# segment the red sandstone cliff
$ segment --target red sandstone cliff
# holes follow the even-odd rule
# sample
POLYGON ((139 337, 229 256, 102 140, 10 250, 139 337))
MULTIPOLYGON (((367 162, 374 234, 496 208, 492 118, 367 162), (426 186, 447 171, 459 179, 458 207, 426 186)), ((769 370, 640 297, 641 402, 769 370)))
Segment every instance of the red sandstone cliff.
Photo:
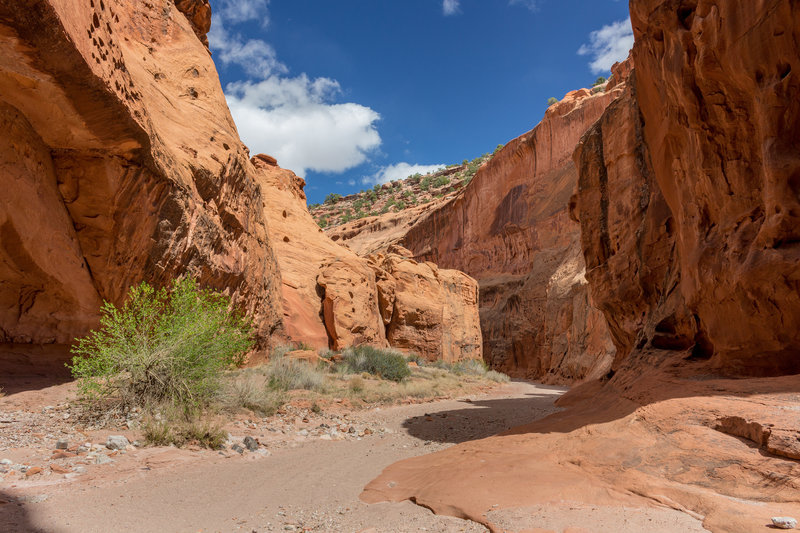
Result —
POLYGON ((119 302, 129 286, 144 279, 160 285, 188 271, 205 284, 228 292, 255 317, 262 342, 280 325, 279 273, 267 235, 259 188, 253 178, 254 170, 232 122, 211 57, 194 33, 207 31, 205 2, 177 2, 193 19, 194 27, 172 3, 73 2, 65 0, 0 2, 0 123, 5 133, 0 139, 0 182, 5 192, 0 198, 0 342, 68 342, 96 326, 101 300, 119 302))
POLYGON ((367 487, 362 497, 367 501, 409 498, 438 512, 469 517, 492 526, 492 509, 501 508, 530 516, 531 509, 559 507, 565 501, 596 505, 663 505, 691 515, 710 531, 749 532, 764 529, 772 516, 800 514, 800 485, 796 482, 799 435, 796 422, 800 340, 798 336, 800 256, 797 240, 800 110, 797 41, 800 31, 800 7, 790 0, 739 2, 715 0, 632 0, 631 15, 636 41, 632 54, 635 66, 624 90, 583 137, 574 155, 580 177, 571 212, 581 222, 581 238, 592 297, 607 319, 618 351, 610 379, 577 387, 559 403, 568 410, 510 432, 393 465, 367 487))
POLYGON ((640 1, 630 5, 636 41, 632 54, 637 68, 624 94, 584 139, 575 156, 582 173, 576 213, 582 223, 584 247, 593 297, 608 319, 619 351, 618 363, 637 348, 648 346, 690 351, 693 360, 712 358, 715 368, 748 375, 800 372, 797 348, 800 344, 800 190, 799 83, 793 71, 800 67, 795 41, 800 23, 800 10, 791 2, 640 1))

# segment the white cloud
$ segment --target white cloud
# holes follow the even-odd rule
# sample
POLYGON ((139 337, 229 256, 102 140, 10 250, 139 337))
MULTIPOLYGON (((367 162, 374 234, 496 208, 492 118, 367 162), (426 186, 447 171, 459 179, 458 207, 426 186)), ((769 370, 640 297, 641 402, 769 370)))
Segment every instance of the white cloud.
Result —
POLYGON ((239 23, 251 20, 262 20, 262 26, 266 27, 269 22, 268 8, 269 0, 217 0, 215 3, 215 12, 220 13, 221 16, 232 23, 239 23))
POLYGON ((526 7, 531 11, 537 11, 539 6, 539 0, 509 0, 509 5, 517 5, 521 6, 526 7))
POLYGON ((603 28, 590 33, 590 43, 582 45, 578 51, 578 55, 589 55, 594 58, 589 64, 591 71, 595 74, 608 72, 614 63, 625 59, 633 45, 634 40, 630 18, 601 27, 603 28))
POLYGON ((362 184, 382 184, 391 181, 405 178, 416 173, 425 174, 444 168, 445 164, 424 165, 416 164, 411 164, 404 162, 398 163, 382 167, 378 172, 370 176, 365 176, 362 180, 362 184))
POLYGON ((260 19, 264 27, 269 19, 268 6, 269 0, 219 0, 220 7, 213 17, 209 39, 214 59, 223 65, 236 65, 243 69, 248 78, 228 84, 225 90, 227 101, 241 138, 254 154, 263 152, 276 157, 280 165, 304 176, 307 170, 338 173, 365 162, 371 153, 381 145, 381 139, 375 125, 381 116, 374 110, 356 103, 337 103, 336 99, 341 93, 338 82, 326 77, 311 79, 304 73, 293 77, 288 76, 289 70, 278 58, 275 49, 263 39, 245 38, 229 28, 245 21, 260 19))
POLYGON ((211 29, 208 34, 209 40, 215 59, 220 59, 225 65, 234 64, 240 66, 248 75, 261 78, 265 78, 275 73, 284 73, 288 71, 287 67, 278 60, 274 48, 263 40, 257 39, 244 40, 240 35, 233 35, 226 29, 223 15, 213 15, 211 29))
POLYGON ((442 8, 444 16, 449 16, 457 14, 460 10, 459 8, 460 0, 443 0, 442 8))
POLYGON ((366 161, 370 153, 382 143, 374 124, 381 116, 370 108, 353 103, 334 104, 328 103, 329 98, 338 92, 338 83, 325 77, 311 80, 304 74, 294 78, 282 78, 274 76, 260 82, 242 81, 229 84, 226 88, 227 100, 241 137, 254 153, 264 152, 274 156, 282 167, 290 169, 303 177, 308 169, 319 172, 342 172, 366 161))

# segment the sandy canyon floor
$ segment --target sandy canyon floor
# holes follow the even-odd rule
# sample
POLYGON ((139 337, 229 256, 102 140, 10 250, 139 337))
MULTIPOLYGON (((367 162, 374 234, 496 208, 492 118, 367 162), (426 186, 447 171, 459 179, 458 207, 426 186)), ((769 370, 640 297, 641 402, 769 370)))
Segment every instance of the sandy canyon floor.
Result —
MULTIPOLYGON (((349 411, 314 413, 292 409, 267 423, 243 420, 232 434, 235 441, 247 434, 257 436, 263 445, 255 452, 214 451, 195 449, 155 448, 128 449, 125 453, 102 451, 104 465, 75 456, 52 460, 53 450, 22 441, 44 443, 58 435, 37 433, 37 427, 68 435, 70 421, 64 420, 62 430, 56 422, 64 416, 57 406, 75 389, 73 383, 39 383, 34 376, 18 390, 6 387, 9 393, 0 402, 0 459, 7 458, 14 464, 41 465, 43 473, 31 476, 9 470, 0 483, 0 523, 3 531, 79 532, 136 531, 216 532, 317 531, 389 532, 402 531, 474 532, 487 530, 475 522, 435 514, 411 502, 367 504, 358 499, 364 487, 388 466, 400 460, 442 450, 459 443, 481 439, 559 411, 553 403, 566 389, 523 382, 512 382, 485 393, 427 403, 349 411), (318 429, 332 426, 344 429, 337 436, 318 429)), ((679 511, 651 506, 602 506, 563 501, 557 506, 489 509, 490 521, 508 531, 703 531, 699 521, 679 511)), ((92 432, 87 441, 102 444, 104 432, 92 432)))

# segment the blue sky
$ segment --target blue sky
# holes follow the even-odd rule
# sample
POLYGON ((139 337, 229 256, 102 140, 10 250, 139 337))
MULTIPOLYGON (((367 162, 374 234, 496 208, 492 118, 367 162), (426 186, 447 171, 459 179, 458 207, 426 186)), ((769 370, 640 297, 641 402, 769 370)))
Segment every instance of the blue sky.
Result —
POLYGON ((349 194, 383 181, 476 157, 531 129, 541 119, 549 96, 560 98, 569 90, 589 86, 600 75, 607 76, 611 63, 625 57, 632 41, 626 1, 612 0, 238 0, 211 0, 213 19, 209 40, 228 102, 242 138, 254 154, 262 152, 275 156, 280 165, 306 178, 309 203, 319 202, 330 192, 349 194))

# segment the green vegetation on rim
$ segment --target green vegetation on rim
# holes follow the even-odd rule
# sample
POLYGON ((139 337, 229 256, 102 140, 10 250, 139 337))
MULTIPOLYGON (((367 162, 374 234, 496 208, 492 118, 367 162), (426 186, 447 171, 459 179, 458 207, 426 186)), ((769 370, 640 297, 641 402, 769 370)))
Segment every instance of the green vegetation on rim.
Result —
POLYGON ((345 197, 335 193, 328 194, 323 204, 311 204, 308 208, 319 226, 324 229, 333 227, 370 216, 376 216, 391 212, 398 212, 417 205, 422 205, 456 192, 468 184, 482 164, 488 161, 502 149, 503 145, 498 145, 492 153, 486 153, 472 160, 465 160, 460 164, 449 165, 443 169, 426 174, 415 173, 402 180, 397 180, 383 184, 378 184, 373 187, 345 197))

